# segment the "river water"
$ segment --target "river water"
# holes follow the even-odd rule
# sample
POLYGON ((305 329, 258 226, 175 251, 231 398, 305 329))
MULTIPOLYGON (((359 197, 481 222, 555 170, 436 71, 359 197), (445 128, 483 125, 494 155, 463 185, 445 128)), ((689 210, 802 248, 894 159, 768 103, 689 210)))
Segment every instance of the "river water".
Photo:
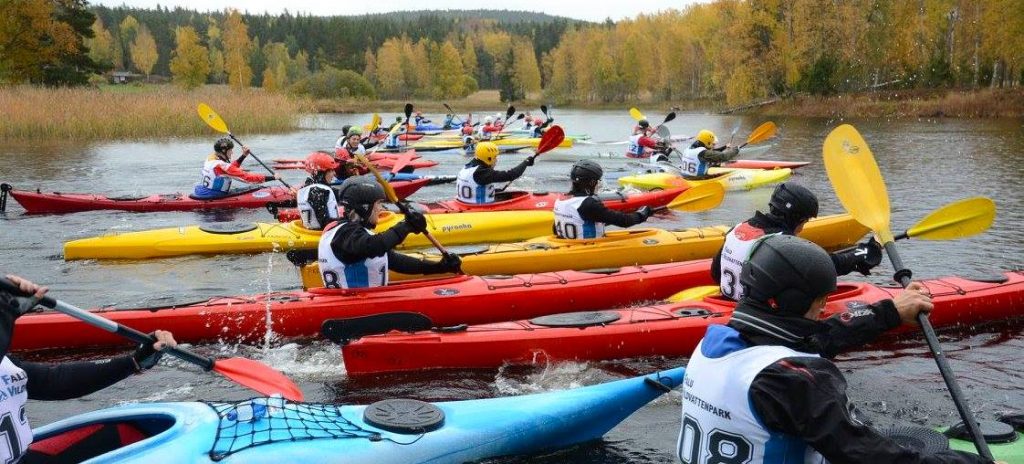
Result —
MULTIPOLYGON (((889 188, 894 230, 903 230, 937 207, 967 196, 984 195, 995 199, 999 212, 994 226, 985 234, 964 240, 944 242, 906 241, 899 244, 905 263, 921 278, 949 275, 984 275, 1024 264, 1024 248, 1018 226, 1024 223, 1024 133, 1021 120, 838 120, 795 118, 776 120, 781 134, 761 158, 813 162, 793 177, 818 193, 824 215, 842 211, 821 164, 822 142, 831 129, 843 122, 855 124, 870 145, 889 188)), ((282 254, 181 258, 140 262, 62 261, 62 242, 113 231, 139 230, 220 221, 272 221, 266 210, 213 213, 154 213, 92 212, 55 216, 27 216, 13 200, 0 219, 0 269, 49 285, 54 296, 84 307, 116 304, 127 307, 299 288, 296 273, 282 254)), ((271 340, 261 346, 207 345, 194 348, 211 356, 253 356, 283 371, 299 383, 309 401, 363 403, 394 397, 446 400, 504 396, 585 385, 683 364, 685 359, 639 359, 589 363, 569 363, 494 371, 423 373, 355 380, 346 377, 337 347, 325 342, 271 340)), ((0 180, 23 189, 114 194, 165 193, 190 190, 216 136, 206 138, 84 144, 75 141, 0 145, 0 180)), ((956 422, 956 413, 922 338, 916 336, 840 356, 839 365, 850 381, 852 398, 880 422, 906 421, 935 426, 956 422)), ((942 333, 944 346, 973 410, 983 419, 1024 404, 1020 383, 1024 374, 1018 355, 1024 347, 1023 323, 1011 322, 942 333)), ((246 399, 251 393, 211 374, 200 374, 183 363, 165 360, 154 370, 82 399, 59 402, 31 402, 30 417, 36 426, 77 413, 129 402, 145 401, 246 399)), ((599 442, 528 460, 535 462, 671 462, 679 423, 679 395, 667 395, 638 412, 599 442)), ((304 117, 300 131, 279 135, 238 134, 261 158, 302 157, 314 150, 332 146, 343 124, 368 122, 369 114, 304 117)), ((672 227, 738 223, 766 205, 771 189, 730 193, 720 208, 704 213, 653 218, 653 226, 672 227)), ((553 114, 568 134, 587 133, 597 142, 625 139, 633 122, 625 111, 557 111, 553 114)), ((762 121, 752 117, 682 114, 669 125, 674 134, 691 134, 708 127, 725 140, 738 123, 737 143, 762 121)), ((524 189, 567 190, 569 163, 540 160, 516 185, 524 189)), ((465 161, 459 154, 425 154, 441 163, 431 174, 454 174, 465 161)), ((433 200, 453 197, 453 185, 424 187, 413 199, 433 200)), ((68 352, 29 355, 31 359, 60 360, 91 358, 110 353, 68 352)), ((601 159, 608 178, 622 175, 631 169, 624 159, 601 159)), ((571 149, 579 153, 622 152, 624 146, 590 143, 571 149)), ((886 261, 867 280, 886 284, 893 271, 886 261)), ((296 171, 284 171, 287 180, 300 183, 303 175, 296 171)), ((513 160, 503 160, 498 166, 512 166, 513 160)))

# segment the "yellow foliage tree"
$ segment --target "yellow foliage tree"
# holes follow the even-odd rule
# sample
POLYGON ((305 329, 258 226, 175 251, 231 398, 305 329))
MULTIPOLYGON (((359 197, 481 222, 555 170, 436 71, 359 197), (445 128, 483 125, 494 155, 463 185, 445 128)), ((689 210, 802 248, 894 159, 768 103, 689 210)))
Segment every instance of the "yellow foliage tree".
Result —
POLYGON ((95 62, 113 66, 115 59, 114 53, 115 53, 113 36, 105 26, 101 18, 97 17, 92 27, 94 37, 85 41, 86 45, 89 49, 89 55, 95 62))
POLYGON ((53 20, 53 3, 47 0, 3 0, 3 12, 0 16, 0 84, 17 84, 38 80, 42 75, 44 65, 64 54, 71 54, 77 51, 77 38, 72 28, 66 23, 53 20))
POLYGON ((176 46, 170 64, 173 82, 182 87, 189 89, 198 87, 204 84, 209 74, 210 68, 207 49, 200 44, 198 33, 191 26, 177 27, 175 32, 176 38, 176 46))
MULTIPOLYGON (((158 50, 154 38, 149 30, 143 25, 139 29, 134 41, 131 46, 131 51, 132 61, 137 69, 148 77, 159 58, 158 50)), ((223 66, 223 62, 221 58, 221 69, 223 66)))
POLYGON ((248 29, 240 13, 232 8, 224 20, 222 38, 224 49, 224 65, 228 78, 228 84, 233 88, 240 89, 251 86, 253 72, 249 65, 248 60, 252 45, 248 33, 248 29))

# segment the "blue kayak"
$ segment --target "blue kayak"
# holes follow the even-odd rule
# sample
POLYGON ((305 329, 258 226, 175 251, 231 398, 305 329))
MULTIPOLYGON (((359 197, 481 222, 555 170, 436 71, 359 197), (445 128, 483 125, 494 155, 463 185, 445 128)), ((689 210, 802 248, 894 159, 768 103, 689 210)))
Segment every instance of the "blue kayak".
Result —
POLYGON ((454 182, 456 180, 456 176, 448 175, 424 175, 412 173, 388 173, 386 172, 381 174, 389 181, 410 181, 422 179, 430 180, 427 185, 436 185, 454 182))
POLYGON ((259 398, 238 403, 179 402, 128 405, 87 413, 36 429, 33 448, 52 449, 83 438, 69 439, 87 427, 104 427, 111 433, 119 433, 121 446, 85 461, 91 463, 257 463, 280 464, 284 462, 331 463, 458 463, 502 456, 529 454, 566 447, 598 439, 638 409, 682 382, 683 367, 658 373, 581 388, 522 396, 426 404, 413 400, 387 400, 367 406, 290 403, 278 398, 259 398))

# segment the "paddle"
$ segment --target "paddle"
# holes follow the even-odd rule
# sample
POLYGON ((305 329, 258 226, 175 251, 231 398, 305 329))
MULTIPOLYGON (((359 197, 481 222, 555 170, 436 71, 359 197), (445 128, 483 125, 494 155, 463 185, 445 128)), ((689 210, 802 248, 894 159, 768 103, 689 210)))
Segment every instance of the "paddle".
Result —
POLYGON ((464 121, 459 117, 458 116, 450 106, 445 102, 443 105, 445 107, 448 112, 448 114, 452 114, 453 118, 458 118, 459 124, 464 124, 464 121))
POLYGON ((738 147, 736 149, 741 149, 749 144, 756 144, 775 136, 777 129, 776 125, 772 122, 768 121, 755 128, 748 137, 746 142, 738 147))
POLYGON ((723 201, 725 193, 725 188, 720 182, 710 182, 691 187, 664 206, 654 208, 653 211, 658 212, 668 210, 674 210, 686 212, 699 212, 715 208, 723 201))
POLYGON ((373 113, 371 120, 370 127, 369 132, 368 130, 367 137, 368 137, 374 133, 380 125, 382 121, 381 116, 377 113, 373 113))
MULTIPOLYGON (((197 108, 198 114, 205 123, 216 131, 226 134, 239 145, 243 145, 229 130, 225 121, 210 107, 204 103, 200 103, 197 108)), ((272 174, 277 174, 254 154, 251 150, 248 154, 268 171, 272 174)), ((286 187, 291 188, 289 184, 282 179, 276 179, 286 187)))
MULTIPOLYGON (((857 221, 873 230, 884 247, 895 270, 894 279, 904 287, 911 283, 911 271, 905 267, 895 246, 894 237, 890 229, 890 204, 885 184, 872 153, 858 131, 852 125, 844 124, 833 130, 824 141, 823 154, 827 174, 842 205, 857 221)), ((959 413, 970 433, 979 454, 989 460, 993 459, 976 421, 966 404, 963 395, 943 354, 942 349, 926 314, 920 313, 917 318, 938 367, 959 413)))
MULTIPOLYGON (((994 201, 985 197, 972 197, 948 204, 934 211, 913 226, 893 238, 898 240, 911 238, 925 240, 952 240, 972 236, 986 231, 991 225, 994 219, 996 211, 994 201)), ((665 301, 674 302, 698 300, 718 293, 719 286, 701 286, 681 291, 669 297, 665 301)))
POLYGON ((431 329, 433 325, 430 319, 421 313, 409 312, 391 312, 359 317, 339 319, 328 319, 322 323, 321 332, 328 340, 345 346, 352 341, 367 335, 381 334, 394 330, 413 332, 431 329))
POLYGON ((633 107, 629 109, 629 113, 634 120, 638 122, 643 119, 645 119, 645 117, 637 108, 633 107))
MULTIPOLYGON (((164 352, 190 363, 197 365, 208 371, 212 370, 241 385, 265 395, 281 394, 285 398, 292 401, 302 401, 304 397, 300 388, 284 375, 260 362, 245 358, 235 358, 214 360, 177 347, 166 347, 164 352)), ((140 344, 152 344, 157 340, 149 335, 114 322, 95 313, 89 312, 49 296, 45 296, 38 302, 43 306, 50 308, 103 330, 116 334, 140 344)), ((32 296, 21 291, 20 287, 5 278, 0 277, 0 289, 8 293, 21 296, 32 296)))
POLYGON ((733 129, 731 133, 729 144, 731 145, 737 133, 741 126, 741 122, 737 122, 733 129))
POLYGON ((506 116, 502 124, 503 129, 505 125, 507 125, 509 120, 515 112, 515 107, 511 105, 507 108, 506 116))
POLYGON ((515 121, 514 121, 507 126, 503 126, 502 130, 503 132, 508 130, 509 126, 514 123, 524 119, 525 118, 525 114, 523 113, 519 113, 515 119, 515 121))
MULTIPOLYGON (((563 129, 559 126, 555 125, 545 131, 538 143, 537 148, 532 156, 536 157, 557 147, 561 144, 565 137, 563 129)), ((495 191, 499 192, 504 192, 515 180, 508 182, 506 185, 495 191)))

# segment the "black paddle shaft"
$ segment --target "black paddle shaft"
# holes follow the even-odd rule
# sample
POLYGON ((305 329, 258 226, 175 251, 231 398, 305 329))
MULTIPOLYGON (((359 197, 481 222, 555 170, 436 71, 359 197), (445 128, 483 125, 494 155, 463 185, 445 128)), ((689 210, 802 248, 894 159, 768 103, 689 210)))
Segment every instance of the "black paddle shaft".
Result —
MULTIPOLYGON (((272 174, 277 174, 261 160, 250 150, 249 155, 254 159, 268 171, 272 174)), ((236 138, 232 133, 228 133, 229 137, 233 140, 239 145, 243 145, 240 140, 236 138)), ((282 179, 276 179, 286 187, 291 188, 291 186, 287 182, 282 179)))
MULTIPOLYGON (((917 320, 921 327, 939 370, 945 382, 953 401, 971 436, 979 455, 990 460, 994 460, 981 432, 977 421, 967 406, 962 392, 945 357, 940 343, 930 322, 925 313, 918 313, 917 320)), ((895 242, 888 242, 884 247, 895 270, 894 279, 905 288, 910 285, 912 274, 910 270, 905 267, 895 246, 895 242)))

